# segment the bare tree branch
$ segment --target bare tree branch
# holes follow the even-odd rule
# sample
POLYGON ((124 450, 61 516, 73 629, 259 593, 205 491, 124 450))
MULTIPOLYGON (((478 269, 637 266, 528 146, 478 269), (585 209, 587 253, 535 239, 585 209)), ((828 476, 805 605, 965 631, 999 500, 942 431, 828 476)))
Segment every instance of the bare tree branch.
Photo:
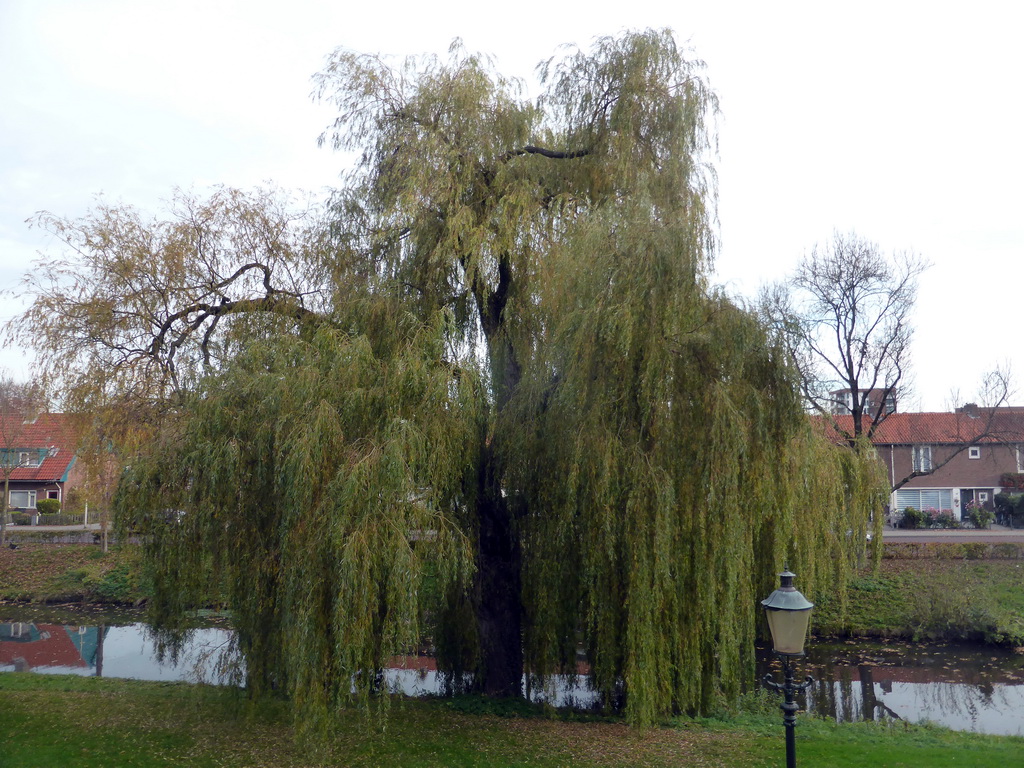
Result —
POLYGON ((760 300, 762 311, 789 352, 801 376, 801 389, 809 408, 832 420, 834 429, 851 443, 862 435, 871 437, 888 416, 887 398, 899 399, 907 389, 906 372, 912 328, 908 320, 916 297, 917 279, 928 265, 912 254, 882 255, 877 245, 859 237, 836 233, 826 246, 815 246, 787 282, 763 290, 760 300), (852 417, 852 430, 847 430, 834 415, 848 412, 852 417), (835 396, 836 391, 845 394, 841 400, 835 396))

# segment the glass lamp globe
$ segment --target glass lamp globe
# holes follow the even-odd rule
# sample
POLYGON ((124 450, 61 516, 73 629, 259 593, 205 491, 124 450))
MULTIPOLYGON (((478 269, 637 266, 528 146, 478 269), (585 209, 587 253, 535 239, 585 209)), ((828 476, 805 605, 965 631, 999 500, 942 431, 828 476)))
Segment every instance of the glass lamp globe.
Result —
POLYGON ((772 637, 775 653, 787 656, 804 656, 804 647, 811 611, 814 604, 810 602, 793 586, 794 574, 787 570, 780 575, 780 587, 766 599, 762 601, 772 637))

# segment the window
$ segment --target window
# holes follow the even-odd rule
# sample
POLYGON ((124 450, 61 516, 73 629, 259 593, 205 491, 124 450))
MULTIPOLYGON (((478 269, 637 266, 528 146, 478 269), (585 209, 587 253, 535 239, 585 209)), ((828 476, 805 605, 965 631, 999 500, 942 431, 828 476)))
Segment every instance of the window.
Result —
POLYGON ((942 511, 952 511, 953 506, 952 491, 948 489, 901 489, 896 492, 896 508, 901 511, 909 506, 919 510, 934 509, 942 511))
POLYGON ((60 492, 57 490, 48 490, 46 497, 48 499, 55 499, 59 500, 60 496, 60 492))
POLYGON ((978 503, 983 504, 989 501, 989 492, 979 491, 977 495, 978 499, 978 503))
POLYGON ((9 506, 13 508, 24 509, 36 509, 36 490, 22 491, 11 490, 9 498, 9 506))
POLYGON ((932 469, 932 453, 930 445, 921 445, 917 446, 913 446, 913 471, 918 472, 930 472, 932 469))
POLYGON ((1016 450, 1017 472, 1024 472, 1024 445, 1018 444, 1016 450))
POLYGON ((968 459, 981 459, 981 448, 978 446, 971 446, 968 450, 968 459))
POLYGON ((38 451, 30 450, 8 450, 4 449, 2 453, 2 461, 5 466, 22 467, 39 467, 41 460, 38 451))

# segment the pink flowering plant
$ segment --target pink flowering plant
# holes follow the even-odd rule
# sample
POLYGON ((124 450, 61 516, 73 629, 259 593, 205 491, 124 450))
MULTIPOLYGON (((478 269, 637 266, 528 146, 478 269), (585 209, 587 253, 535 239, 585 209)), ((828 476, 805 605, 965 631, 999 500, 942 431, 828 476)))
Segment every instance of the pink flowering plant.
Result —
POLYGON ((967 519, 974 528, 981 529, 986 529, 990 527, 995 517, 995 513, 972 499, 966 506, 965 510, 967 519))

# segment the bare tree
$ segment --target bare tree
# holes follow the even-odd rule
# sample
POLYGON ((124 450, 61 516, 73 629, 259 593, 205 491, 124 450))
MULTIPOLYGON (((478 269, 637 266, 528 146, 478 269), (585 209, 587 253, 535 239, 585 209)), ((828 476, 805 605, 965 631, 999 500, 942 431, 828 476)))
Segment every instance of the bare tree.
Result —
POLYGON ((25 464, 18 449, 22 448, 26 422, 30 421, 38 404, 38 394, 32 386, 17 381, 5 373, 0 373, 0 476, 3 482, 3 503, 0 515, 0 546, 6 542, 6 529, 9 513, 10 491, 10 481, 15 470, 25 464))
POLYGON ((907 371, 912 328, 909 322, 917 291, 917 280, 928 264, 910 252, 899 252, 886 257, 877 245, 854 234, 844 235, 836 232, 827 244, 816 247, 802 260, 792 278, 763 290, 760 307, 785 344, 799 370, 803 397, 813 410, 830 419, 838 433, 851 442, 863 435, 869 438, 890 412, 883 404, 897 400, 907 389, 907 371), (852 430, 848 421, 833 418, 840 413, 852 415, 852 430))

